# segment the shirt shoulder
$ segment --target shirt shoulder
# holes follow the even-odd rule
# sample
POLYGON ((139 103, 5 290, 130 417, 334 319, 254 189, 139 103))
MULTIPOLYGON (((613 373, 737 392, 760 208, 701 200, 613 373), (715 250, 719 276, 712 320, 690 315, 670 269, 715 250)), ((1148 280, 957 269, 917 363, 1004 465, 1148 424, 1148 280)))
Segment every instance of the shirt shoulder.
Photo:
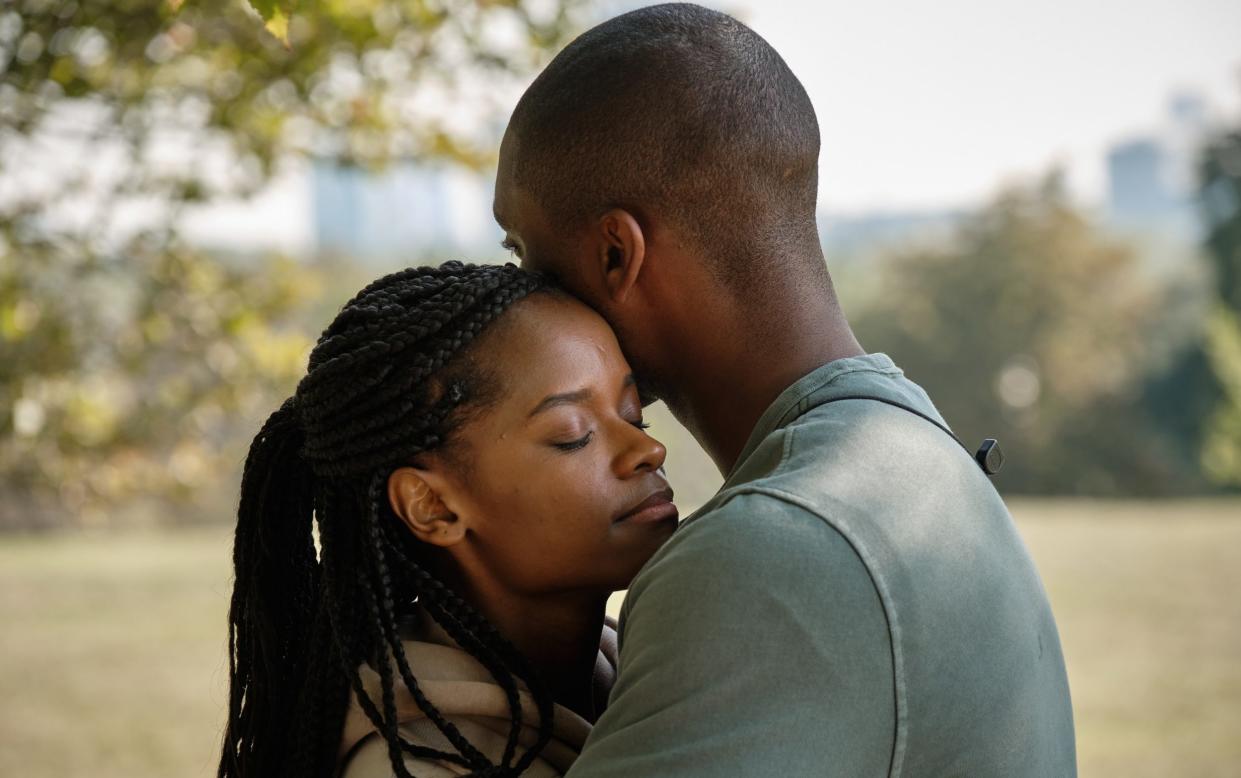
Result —
POLYGON ((732 495, 681 528, 635 579, 623 606, 621 626, 622 665, 627 628, 637 609, 645 611, 643 621, 654 630, 697 622, 708 630, 731 624, 762 631, 768 622, 794 617, 805 631, 828 640, 840 639, 837 629, 855 620, 883 623, 883 607, 868 568, 848 538, 817 513, 778 494, 761 491, 744 491, 732 495))
POLYGON ((846 539, 813 513, 770 494, 741 493, 709 510, 676 535, 634 581, 623 609, 619 676, 609 704, 571 775, 591 778, 672 775, 695 778, 728 774, 760 776, 821 774, 824 764, 835 764, 842 775, 882 774, 889 765, 895 728, 895 683, 890 637, 881 600, 867 570, 846 539))
POLYGON ((709 572, 724 563, 738 577, 760 576, 769 581, 781 572, 770 567, 771 561, 808 554, 821 558, 824 553, 849 551, 838 546, 843 539, 812 509, 759 486, 750 485, 746 488, 717 497, 709 508, 697 512, 683 523, 647 566, 639 573, 630 590, 640 589, 650 580, 671 574, 690 575, 696 571, 709 572))

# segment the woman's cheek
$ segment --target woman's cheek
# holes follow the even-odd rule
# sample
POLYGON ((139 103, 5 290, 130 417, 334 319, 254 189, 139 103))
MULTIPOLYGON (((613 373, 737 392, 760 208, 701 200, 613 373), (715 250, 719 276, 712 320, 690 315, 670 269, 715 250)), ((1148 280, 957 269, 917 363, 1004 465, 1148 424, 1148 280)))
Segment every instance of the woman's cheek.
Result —
POLYGON ((561 524, 568 522, 578 525, 589 516, 596 515, 607 510, 609 496, 598 474, 597 465, 593 463, 594 457, 580 457, 578 461, 555 475, 544 491, 547 496, 547 509, 560 520, 561 524))

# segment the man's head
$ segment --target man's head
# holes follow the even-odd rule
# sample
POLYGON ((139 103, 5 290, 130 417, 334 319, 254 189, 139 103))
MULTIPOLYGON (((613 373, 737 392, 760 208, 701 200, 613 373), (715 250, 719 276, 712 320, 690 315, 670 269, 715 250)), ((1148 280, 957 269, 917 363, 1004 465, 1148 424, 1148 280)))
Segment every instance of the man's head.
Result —
POLYGON ((610 320, 640 375, 656 384, 671 379, 668 363, 676 357, 667 347, 687 308, 768 304, 792 284, 831 293, 819 246, 815 218, 819 138, 816 117, 806 92, 778 54, 756 33, 729 16, 690 4, 670 4, 644 8, 609 20, 583 34, 561 52, 527 90, 514 111, 502 145, 495 204, 497 218, 526 266, 552 274, 610 320))

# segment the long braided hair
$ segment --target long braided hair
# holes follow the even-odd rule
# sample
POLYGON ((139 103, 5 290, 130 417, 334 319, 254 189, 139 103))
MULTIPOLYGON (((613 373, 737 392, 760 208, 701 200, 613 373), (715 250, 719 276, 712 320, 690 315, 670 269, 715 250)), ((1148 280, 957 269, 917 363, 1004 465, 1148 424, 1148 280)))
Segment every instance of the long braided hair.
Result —
POLYGON ((542 278, 512 266, 476 266, 451 261, 436 268, 408 269, 374 281, 346 304, 312 350, 307 373, 291 398, 269 417, 253 441, 244 467, 234 548, 235 581, 229 616, 229 717, 218 778, 333 775, 350 693, 385 740, 395 776, 413 778, 403 763, 405 754, 460 764, 476 776, 517 776, 533 762, 551 737, 552 699, 523 657, 482 616, 419 561, 418 543, 393 514, 386 500, 388 475, 415 455, 444 445, 467 407, 484 402, 482 382, 463 357, 470 343, 511 305, 529 294, 550 289, 542 278), (483 664, 506 692, 512 723, 501 761, 493 765, 423 694, 402 648, 397 626, 403 610, 416 600, 458 644, 483 664), (453 748, 449 751, 411 744, 399 735, 394 696, 399 682, 453 748), (539 710, 538 738, 533 746, 517 757, 522 711, 518 679, 526 682, 539 710), (366 661, 378 672, 383 693, 374 701, 365 691, 358 669, 366 661))

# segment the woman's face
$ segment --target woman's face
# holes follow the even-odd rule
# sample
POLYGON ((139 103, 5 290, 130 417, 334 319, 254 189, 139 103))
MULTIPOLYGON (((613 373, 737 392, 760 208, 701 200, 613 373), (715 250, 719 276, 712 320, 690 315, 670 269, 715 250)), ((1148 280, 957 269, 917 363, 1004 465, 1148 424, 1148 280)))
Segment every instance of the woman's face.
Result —
POLYGON ((491 402, 465 422, 454 435, 452 454, 424 458, 424 469, 417 470, 451 514, 448 525, 422 538, 445 546, 476 586, 480 575, 511 592, 522 595, 621 590, 676 527, 677 514, 663 469, 665 448, 643 430, 641 407, 631 371, 608 324, 585 305, 566 297, 536 294, 516 304, 480 339, 471 358, 498 384, 491 402))

